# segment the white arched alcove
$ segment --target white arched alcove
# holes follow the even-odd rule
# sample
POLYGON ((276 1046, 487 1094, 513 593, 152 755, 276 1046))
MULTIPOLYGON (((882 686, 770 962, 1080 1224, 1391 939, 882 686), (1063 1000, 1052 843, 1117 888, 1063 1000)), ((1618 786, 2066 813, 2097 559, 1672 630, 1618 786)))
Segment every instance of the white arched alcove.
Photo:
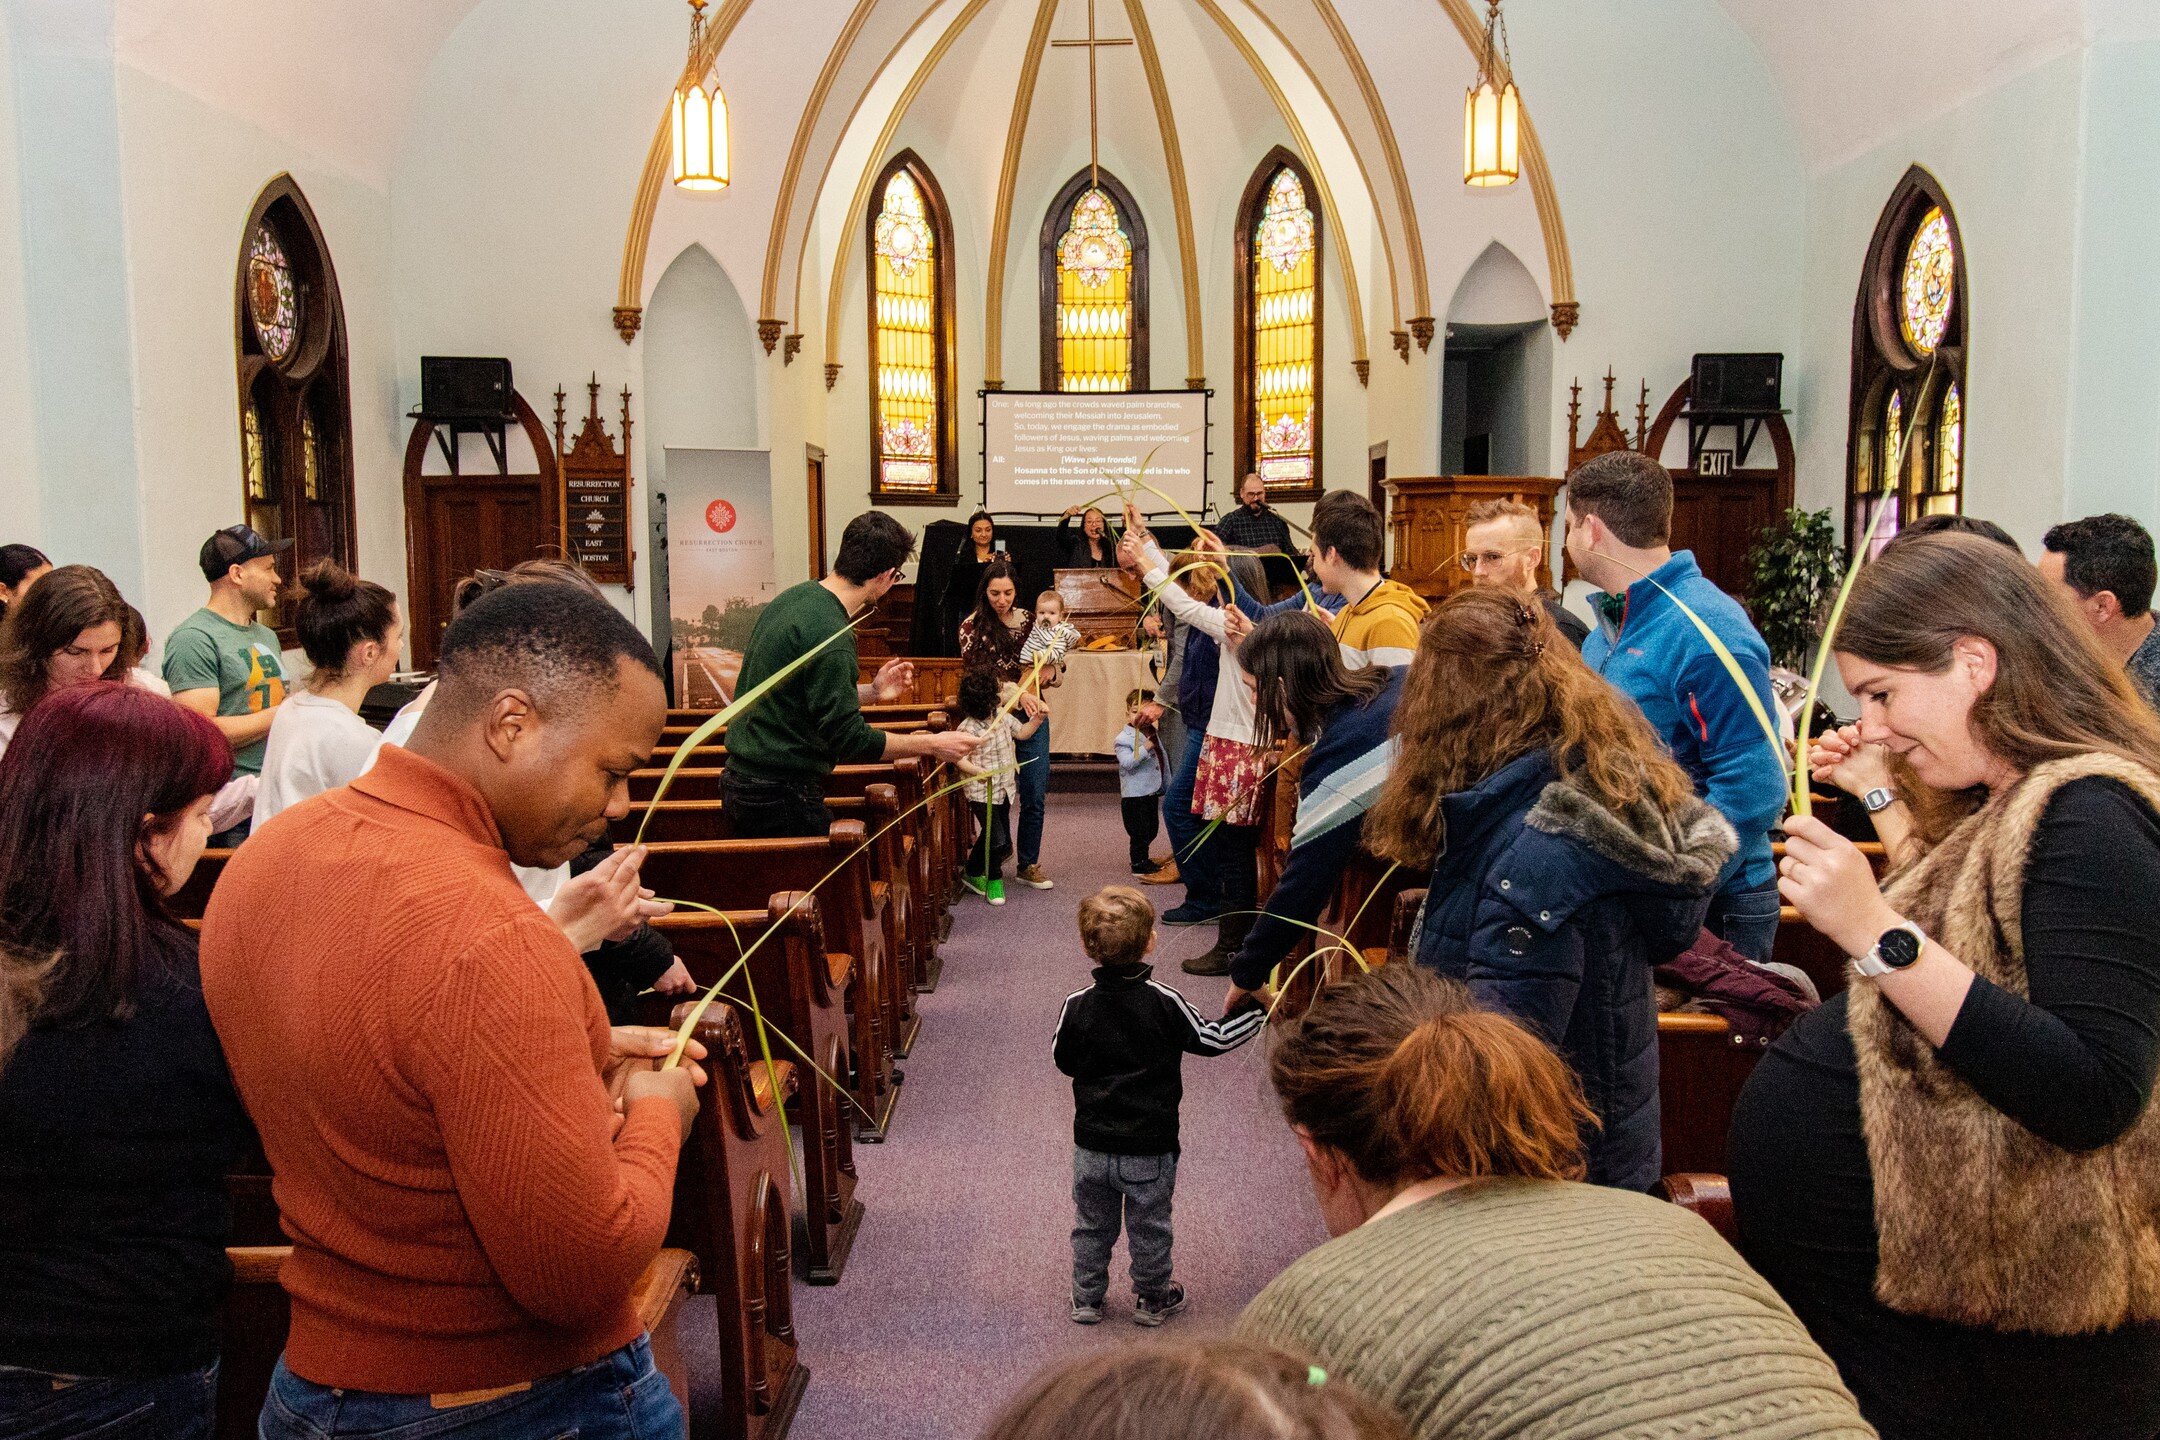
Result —
POLYGON ((1552 341, 1544 296, 1526 266, 1504 245, 1494 240, 1469 267, 1455 287, 1447 311, 1440 384, 1441 466, 1443 473, 1544 474, 1551 460, 1552 341))
MULTIPOLYGON (((647 552, 655 635, 663 631, 668 580, 665 540, 668 449, 675 448, 751 451, 762 449, 759 351, 751 318, 727 272, 702 245, 691 244, 677 255, 657 283, 647 309, 644 331, 643 457, 649 488, 647 552)), ((799 554, 802 546, 791 538, 805 526, 798 495, 791 509, 775 499, 776 554, 799 554)))

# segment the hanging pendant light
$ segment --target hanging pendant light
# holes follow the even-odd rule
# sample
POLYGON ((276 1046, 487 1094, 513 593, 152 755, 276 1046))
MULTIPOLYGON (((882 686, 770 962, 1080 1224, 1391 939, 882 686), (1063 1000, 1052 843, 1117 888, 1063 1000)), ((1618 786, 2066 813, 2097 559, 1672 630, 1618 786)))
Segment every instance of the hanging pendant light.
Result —
POLYGON ((727 102, 715 78, 708 87, 703 81, 699 59, 704 30, 706 0, 690 0, 692 20, 688 63, 672 97, 671 116, 674 185, 683 189, 700 192, 719 192, 730 184, 730 152, 727 102))
POLYGON ((1507 52, 1505 26, 1500 14, 1501 0, 1490 0, 1482 54, 1476 82, 1466 96, 1464 184, 1481 187, 1513 184, 1519 177, 1520 98, 1512 79, 1512 64, 1507 52))

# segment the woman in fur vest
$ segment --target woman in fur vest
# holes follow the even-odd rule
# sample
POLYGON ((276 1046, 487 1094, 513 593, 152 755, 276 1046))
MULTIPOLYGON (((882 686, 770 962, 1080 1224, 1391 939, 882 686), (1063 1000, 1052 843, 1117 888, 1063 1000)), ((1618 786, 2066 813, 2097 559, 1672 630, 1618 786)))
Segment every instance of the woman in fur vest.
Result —
POLYGON ((2150 1437, 2160 1430, 2160 1127, 2152 1102, 2160 1054, 2160 726, 2067 604, 2021 559, 1984 539, 1945 533, 1890 548, 1862 571, 1833 647, 1846 688, 1860 701, 1860 740, 1888 749, 1920 843, 1882 888, 1856 847, 1813 818, 1790 819, 1780 890, 1808 922, 1855 959, 1850 988, 1795 1025, 1758 1065, 1736 1108, 1729 1163, 1744 1251, 1804 1318, 1886 1440, 1920 1437, 2150 1437))
POLYGON ((1646 1191, 1661 1175, 1655 1002, 1650 971, 1692 943, 1736 843, 1730 824, 1699 799, 1635 707, 1587 668, 1535 600, 1493 588, 1451 595, 1426 621, 1393 723, 1400 747, 1382 797, 1365 823, 1365 844, 1377 854, 1430 872, 1428 894, 1412 948, 1416 963, 1463 982, 1480 1003, 1525 1021, 1574 1065, 1596 1122, 1583 1134, 1590 1182, 1646 1191))

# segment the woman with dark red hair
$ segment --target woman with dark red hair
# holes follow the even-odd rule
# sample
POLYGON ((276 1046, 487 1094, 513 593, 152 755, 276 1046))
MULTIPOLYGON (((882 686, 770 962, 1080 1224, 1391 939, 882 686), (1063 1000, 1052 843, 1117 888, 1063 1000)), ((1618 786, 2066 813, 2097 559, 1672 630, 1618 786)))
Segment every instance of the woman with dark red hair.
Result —
POLYGON ((0 1433, 153 1435, 189 1440, 212 1434, 220 1300, 230 1277, 224 1253, 230 1219, 224 1181, 254 1143, 201 995, 196 939, 165 905, 192 873, 211 832, 210 799, 232 774, 231 748, 209 721, 161 697, 121 683, 95 681, 54 691, 28 711, 0 763, 0 1296, 0 1433))

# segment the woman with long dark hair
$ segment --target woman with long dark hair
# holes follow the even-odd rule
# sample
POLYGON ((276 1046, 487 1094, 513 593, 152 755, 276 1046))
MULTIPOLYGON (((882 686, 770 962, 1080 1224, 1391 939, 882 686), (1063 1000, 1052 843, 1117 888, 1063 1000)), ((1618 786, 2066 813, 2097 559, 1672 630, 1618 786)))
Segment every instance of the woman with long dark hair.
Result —
POLYGON ((1334 984, 1280 1034, 1269 1056, 1270 1079, 1305 1159, 1330 1240, 1291 1264, 1242 1313, 1238 1337, 1312 1354, 1331 1377, 1401 1412, 1417 1440, 1536 1436, 1543 1440, 1605 1440, 1622 1435, 1864 1440, 1871 1436, 1835 1370, 1768 1284, 1695 1215, 1659 1199, 1586 1184, 1578 1133, 1587 1111, 1575 1078, 1550 1049, 1515 1020, 1476 1006, 1466 988, 1417 966, 1390 964, 1334 984))
POLYGON ((1413 949, 1416 963, 1466 983, 1478 1000, 1527 1022, 1574 1064, 1599 1124, 1585 1129, 1590 1180, 1645 1191, 1661 1176, 1655 1004, 1650 970, 1682 952, 1699 934, 1718 877, 1737 845, 1731 826, 1699 798, 1636 708, 1588 668, 1534 598, 1496 589, 1470 589, 1453 594, 1427 618, 1394 720, 1399 749, 1381 798, 1365 824, 1365 841, 1377 855, 1429 871, 1428 892, 1413 949))
POLYGON ((977 510, 969 519, 968 532, 959 545, 945 583, 941 612, 944 620, 939 633, 949 643, 956 643, 961 626, 977 605, 985 572, 995 559, 1002 558, 996 542, 996 523, 988 511, 977 510))
POLYGON ((395 598, 388 588, 352 575, 333 559, 316 562, 301 578, 302 596, 296 609, 296 630, 313 669, 304 687, 279 707, 266 744, 253 822, 259 826, 287 807, 355 779, 370 766, 383 737, 359 717, 359 709, 370 689, 387 680, 396 668, 404 632, 395 598))
POLYGON ((2153 942, 2153 898, 2160 893, 2160 723, 2066 599, 2020 558, 1985 537, 1939 533, 1889 546, 1860 572, 1832 647, 1846 688, 1861 703, 1857 742, 1887 748, 1913 825, 1908 854, 1884 887, 1855 847, 1812 817, 1790 817, 1779 888, 1804 919, 1852 958, 1850 987, 1793 1026, 1755 1067, 1734 1114, 1729 1164, 1743 1249, 1824 1344, 1885 1440, 1998 1434, 2147 1440, 2160 1430, 2160 959, 2153 942))
MULTIPOLYGON (((1033 613, 1017 604, 1018 576, 1010 558, 999 554, 986 564, 973 610, 960 626, 960 654, 966 669, 992 672, 1003 685, 1023 682, 1030 668, 1021 655, 1033 621, 1033 613)), ((1014 777, 1017 794, 1016 878, 1034 889, 1049 889, 1054 883, 1039 865, 1046 806, 1050 749, 1049 709, 1039 692, 1057 682, 1056 666, 1044 667, 1034 684, 1022 694, 1019 703, 1026 721, 1043 720, 1029 734, 1015 741, 1015 754, 1022 767, 1014 777)))
POLYGON ((1118 568, 1116 537, 1110 533, 1106 516, 1099 507, 1089 506, 1083 510, 1079 507, 1069 507, 1061 516, 1056 528, 1055 535, 1062 564, 1072 568, 1118 568), (1072 533, 1072 523, 1076 515, 1080 521, 1079 534, 1072 533))
POLYGON ((0 1434, 80 1435, 133 1416, 129 1433, 190 1440, 211 1435, 221 1297, 230 1277, 223 1249, 231 1223, 224 1181, 254 1143, 201 996, 195 938, 164 903, 189 878, 211 832, 210 800, 232 772, 231 748, 208 719, 126 684, 94 682, 58 690, 31 709, 0 765, 0 972, 17 1017, 15 1042, 0 1062, 0 1322, 0 1434))
POLYGON ((33 584, 54 568, 49 559, 34 547, 24 544, 13 543, 0 546, 0 614, 23 598, 33 584))
POLYGON ((98 679, 123 680, 131 671, 125 654, 130 608, 107 577, 90 566, 72 565, 51 572, 9 609, 0 624, 0 752, 5 750, 23 717, 49 692, 98 679))
POLYGON ((1273 892, 1230 962, 1231 986, 1225 1013, 1268 984, 1270 975, 1323 912, 1359 848, 1363 818, 1385 784, 1391 757, 1390 727, 1402 694, 1405 669, 1380 666, 1349 669, 1331 627, 1310 612, 1291 610, 1269 616, 1236 644, 1233 653, 1254 687, 1257 742, 1269 749, 1291 741, 1304 751, 1291 847, 1273 892))

